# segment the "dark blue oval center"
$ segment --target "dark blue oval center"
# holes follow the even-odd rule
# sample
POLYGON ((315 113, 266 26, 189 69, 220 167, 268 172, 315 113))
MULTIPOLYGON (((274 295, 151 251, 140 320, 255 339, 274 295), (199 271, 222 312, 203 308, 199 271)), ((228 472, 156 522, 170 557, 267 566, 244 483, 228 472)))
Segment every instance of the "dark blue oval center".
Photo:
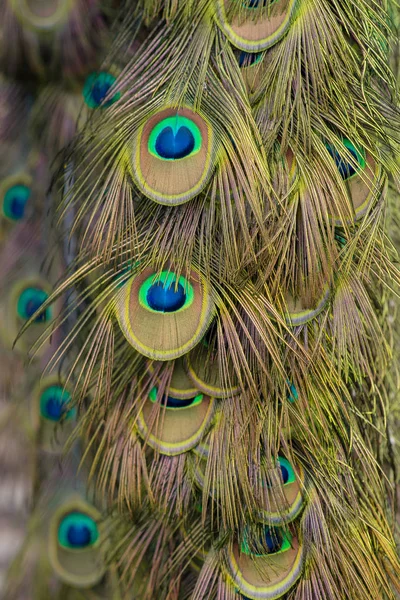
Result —
POLYGON ((195 139, 193 134, 187 126, 181 126, 175 133, 172 128, 173 127, 167 126, 158 134, 155 145, 156 152, 161 157, 165 159, 180 159, 189 156, 195 147, 195 139))
POLYGON ((75 524, 69 526, 67 533, 67 539, 70 545, 76 547, 82 548, 88 546, 91 542, 91 533, 90 529, 87 525, 83 524, 75 524))
POLYGON ((166 406, 169 408, 184 408, 189 406, 194 402, 195 398, 195 397, 187 399, 178 399, 170 396, 166 396, 164 395, 161 400, 161 404, 166 406))
POLYGON ((66 412, 66 408, 65 403, 60 399, 55 397, 51 397, 47 400, 46 407, 47 417, 53 420, 57 421, 61 419, 62 415, 66 412))
POLYGON ((280 534, 274 529, 267 528, 265 529, 264 544, 268 549, 269 553, 274 553, 278 552, 281 548, 282 544, 282 538, 280 534))
POLYGON ((92 99, 97 105, 101 105, 103 101, 107 95, 111 87, 111 83, 102 81, 96 81, 93 86, 91 91, 92 99))
POLYGON ((185 304, 186 296, 183 286, 180 283, 176 286, 175 281, 166 288, 163 282, 159 281, 155 283, 148 289, 146 298, 149 306, 152 310, 163 312, 174 312, 180 309, 185 304))

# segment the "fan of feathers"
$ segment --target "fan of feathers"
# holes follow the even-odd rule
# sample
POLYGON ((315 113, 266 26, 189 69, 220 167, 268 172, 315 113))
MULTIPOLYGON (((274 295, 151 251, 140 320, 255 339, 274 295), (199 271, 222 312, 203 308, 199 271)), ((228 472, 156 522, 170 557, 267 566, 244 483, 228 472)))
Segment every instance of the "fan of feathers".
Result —
POLYGON ((399 301, 400 195, 399 6, 392 0, 0 0, 0 529, 0 592, 6 600, 390 600, 400 599, 397 494, 400 458, 399 301))

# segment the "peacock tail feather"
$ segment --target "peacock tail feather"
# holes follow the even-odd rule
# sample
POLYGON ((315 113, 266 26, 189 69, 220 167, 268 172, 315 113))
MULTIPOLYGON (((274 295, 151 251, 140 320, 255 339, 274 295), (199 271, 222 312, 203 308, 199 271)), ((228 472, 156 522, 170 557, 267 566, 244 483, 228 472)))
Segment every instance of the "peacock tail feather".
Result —
POLYGON ((0 9, 0 348, 1 358, 0 522, 4 535, 0 547, 0 590, 8 600, 323 600, 396 600, 400 595, 400 565, 398 549, 399 422, 398 328, 400 143, 398 5, 388 0, 136 0, 3 0, 0 9))

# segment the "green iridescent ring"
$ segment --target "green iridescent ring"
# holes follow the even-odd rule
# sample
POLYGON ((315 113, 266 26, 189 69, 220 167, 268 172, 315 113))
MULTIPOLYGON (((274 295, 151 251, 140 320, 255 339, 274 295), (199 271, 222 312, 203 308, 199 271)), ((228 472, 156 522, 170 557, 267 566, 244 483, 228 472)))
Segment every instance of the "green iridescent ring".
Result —
POLYGON ((74 511, 63 517, 58 528, 58 541, 59 545, 70 550, 85 550, 95 544, 99 538, 99 534, 98 527, 95 520, 85 513, 74 511))
POLYGON ((151 312, 157 313, 161 310, 156 310, 150 306, 148 298, 152 288, 160 282, 165 290, 174 290, 177 282, 180 290, 184 289, 184 301, 181 307, 173 311, 175 313, 181 312, 187 309, 192 305, 194 298, 194 291, 190 282, 181 275, 177 280, 177 276, 173 273, 169 271, 163 271, 158 275, 152 275, 145 280, 140 287, 139 292, 139 303, 142 307, 151 312))
POLYGON ((148 150, 151 155, 161 160, 174 161, 189 157, 192 157, 200 151, 202 144, 202 136, 199 127, 190 119, 182 115, 177 114, 166 118, 157 123, 150 133, 148 141, 148 150), (169 148, 169 144, 177 140, 181 132, 186 132, 185 139, 180 140, 180 150, 177 143, 176 153, 175 157, 173 150, 169 148), (166 152, 170 149, 171 153, 170 157, 167 152, 163 156, 160 152, 160 147, 164 147, 166 152), (164 136, 163 142, 160 146, 161 137, 164 136), (188 145, 190 143, 190 150, 188 145))

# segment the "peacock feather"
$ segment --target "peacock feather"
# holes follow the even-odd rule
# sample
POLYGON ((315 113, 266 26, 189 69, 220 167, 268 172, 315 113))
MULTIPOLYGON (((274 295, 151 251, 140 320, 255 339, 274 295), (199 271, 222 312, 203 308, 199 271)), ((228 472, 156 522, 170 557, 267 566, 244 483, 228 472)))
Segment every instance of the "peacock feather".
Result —
POLYGON ((7 600, 394 600, 400 597, 400 564, 398 548, 399 423, 398 230, 398 197, 400 189, 399 8, 393 0, 2 0, 0 7, 0 340, 1 366, 0 519, 4 542, 0 543, 0 589, 7 600))

